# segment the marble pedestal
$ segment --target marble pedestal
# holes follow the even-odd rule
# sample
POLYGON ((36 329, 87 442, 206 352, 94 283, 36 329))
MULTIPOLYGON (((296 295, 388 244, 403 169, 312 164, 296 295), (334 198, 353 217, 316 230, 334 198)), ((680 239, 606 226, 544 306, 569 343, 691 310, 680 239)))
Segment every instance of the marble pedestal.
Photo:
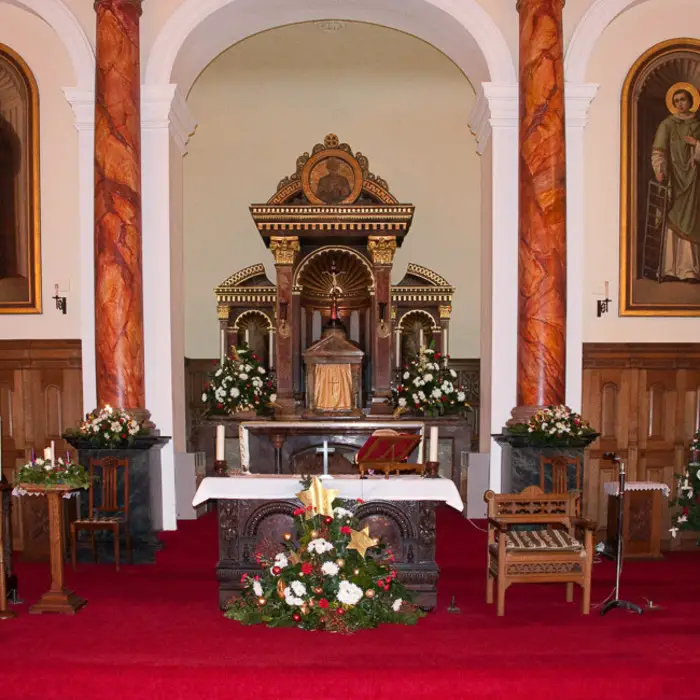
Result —
MULTIPOLYGON (((160 466, 158 458, 158 450, 171 438, 159 436, 145 436, 137 439, 134 445, 129 448, 119 449, 97 449, 82 441, 66 436, 69 443, 78 450, 79 463, 89 470, 90 459, 102 459, 109 457, 128 460, 129 478, 129 529, 131 536, 131 551, 134 564, 155 563, 155 553, 163 547, 157 534, 158 530, 154 523, 153 512, 160 512, 160 466)), ((112 534, 106 531, 97 531, 95 535, 98 546, 98 562, 114 562, 112 534)), ((80 498, 79 507, 79 517, 84 518, 88 516, 88 499, 86 491, 80 498)), ((78 561, 92 561, 90 547, 78 547, 78 561)), ((123 531, 120 546, 120 555, 122 563, 129 563, 123 531)), ((123 470, 120 469, 117 487, 117 494, 123 494, 123 470)), ((99 507, 99 487, 95 491, 95 505, 99 507)))

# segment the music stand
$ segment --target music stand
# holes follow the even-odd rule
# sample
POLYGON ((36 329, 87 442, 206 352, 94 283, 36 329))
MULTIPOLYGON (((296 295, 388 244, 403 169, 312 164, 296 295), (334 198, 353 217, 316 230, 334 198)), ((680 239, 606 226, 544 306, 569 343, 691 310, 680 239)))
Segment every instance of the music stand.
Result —
POLYGON ((620 583, 623 555, 623 530, 625 479, 625 470, 624 463, 619 456, 613 453, 605 453, 603 457, 613 461, 619 467, 618 500, 617 544, 616 563, 616 572, 615 595, 614 599, 605 603, 601 609, 600 613, 601 617, 614 608, 622 608, 638 614, 643 614, 643 609, 639 606, 631 602, 620 599, 620 583))

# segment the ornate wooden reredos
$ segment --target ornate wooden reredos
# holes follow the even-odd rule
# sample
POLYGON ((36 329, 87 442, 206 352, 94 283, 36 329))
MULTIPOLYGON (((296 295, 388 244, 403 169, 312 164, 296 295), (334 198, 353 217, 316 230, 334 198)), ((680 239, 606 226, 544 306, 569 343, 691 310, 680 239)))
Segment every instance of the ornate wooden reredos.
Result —
POLYGON ((295 172, 279 182, 277 190, 267 203, 250 205, 251 215, 267 247, 272 251, 277 275, 276 286, 267 278, 263 264, 253 265, 234 274, 216 288, 218 316, 231 345, 247 342, 277 371, 278 401, 284 412, 293 413, 304 403, 305 385, 303 353, 318 342, 330 317, 333 300, 349 341, 364 352, 362 376, 363 405, 374 413, 388 413, 392 370, 418 349, 421 338, 426 345, 433 339, 438 349, 446 350, 453 288, 434 271, 411 263, 401 283, 391 287, 393 256, 410 229, 415 206, 398 202, 384 179, 370 172, 368 159, 331 134, 297 159, 295 172))

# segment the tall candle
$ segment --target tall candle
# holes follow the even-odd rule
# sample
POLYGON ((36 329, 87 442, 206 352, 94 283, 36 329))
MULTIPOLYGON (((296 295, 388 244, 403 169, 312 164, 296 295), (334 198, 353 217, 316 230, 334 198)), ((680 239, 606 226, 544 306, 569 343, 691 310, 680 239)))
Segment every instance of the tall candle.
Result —
POLYGON ((225 425, 217 425, 216 432, 216 461, 225 461, 225 425))
POLYGON ((249 345, 250 339, 249 329, 246 328, 245 331, 244 335, 245 339, 245 344, 248 345, 249 345))
POLYGON ((274 332, 272 328, 270 328, 269 333, 269 368, 272 369, 275 367, 274 356, 274 332))
POLYGON ((220 365, 224 365, 226 354, 226 329, 222 328, 220 332, 220 365))
POLYGON ((52 468, 55 464, 55 443, 52 439, 50 448, 51 450, 51 462, 52 468))
POLYGON ((396 338, 395 359, 395 367, 398 369, 401 365, 401 331, 397 330, 395 333, 396 338))
POLYGON ((422 326, 419 330, 419 347, 422 349, 424 346, 424 332, 422 328, 422 326))
POLYGON ((429 462, 438 462, 438 438, 439 430, 437 426, 432 426, 430 429, 430 441, 429 462))

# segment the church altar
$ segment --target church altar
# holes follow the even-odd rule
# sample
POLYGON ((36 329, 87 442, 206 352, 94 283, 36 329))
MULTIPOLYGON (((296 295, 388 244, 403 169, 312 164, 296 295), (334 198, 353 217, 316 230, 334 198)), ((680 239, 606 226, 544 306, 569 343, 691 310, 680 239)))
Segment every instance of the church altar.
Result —
MULTIPOLYGON (((395 555, 395 566, 399 579, 413 594, 415 603, 425 610, 434 609, 437 603, 437 583, 439 570, 435 560, 436 524, 435 509, 442 502, 459 511, 463 509, 462 498, 450 479, 428 479, 417 476, 371 477, 362 480, 355 476, 338 475, 326 482, 329 488, 339 489, 339 498, 365 501, 357 506, 356 514, 362 526, 368 525, 372 536, 381 538, 395 555)), ((241 577, 245 574, 255 575, 260 569, 254 555, 259 551, 271 555, 281 550, 284 533, 295 531, 293 511, 300 506, 295 496, 302 488, 300 479, 294 476, 249 474, 229 477, 207 477, 201 483, 192 502, 195 507, 209 500, 217 501, 219 544, 219 560, 216 571, 219 584, 219 604, 221 608, 242 589, 241 577)))

